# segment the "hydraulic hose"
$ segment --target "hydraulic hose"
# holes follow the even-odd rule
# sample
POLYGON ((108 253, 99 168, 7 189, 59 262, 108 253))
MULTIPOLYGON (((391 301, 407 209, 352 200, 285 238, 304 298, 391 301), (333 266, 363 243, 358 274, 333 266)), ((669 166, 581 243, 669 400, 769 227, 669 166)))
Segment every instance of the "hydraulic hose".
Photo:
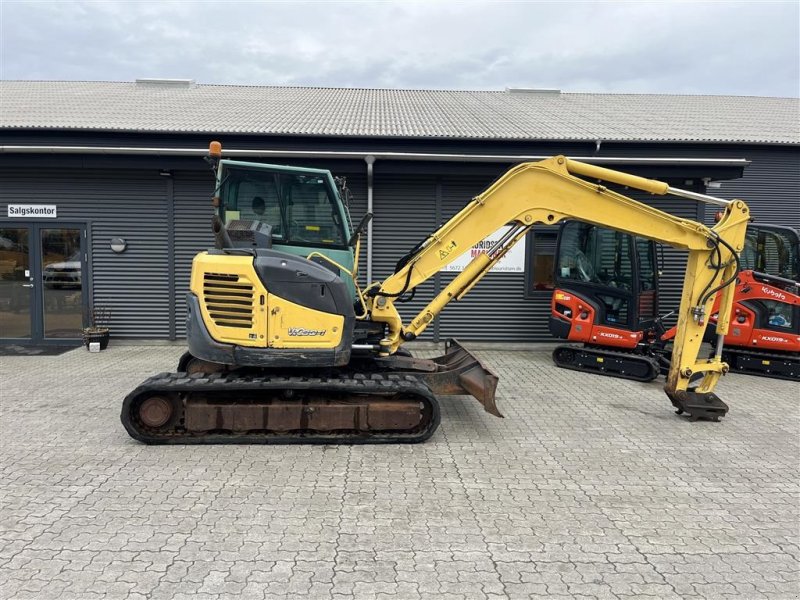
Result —
POLYGON ((723 289, 735 281, 740 271, 740 260, 734 248, 722 238, 717 238, 718 242, 723 244, 731 253, 734 259, 736 267, 733 274, 730 278, 713 289, 707 292, 701 297, 700 306, 704 305, 707 300, 714 294, 723 289))
MULTIPOLYGON (((715 264, 713 254, 709 262, 710 266, 716 270, 714 276, 707 284, 700 295, 701 298, 705 297, 706 293, 711 287, 722 269, 721 258, 721 252, 719 248, 719 238, 715 233, 715 237, 712 240, 714 244, 714 249, 717 259, 715 264)), ((703 302, 700 303, 702 306, 703 302)))

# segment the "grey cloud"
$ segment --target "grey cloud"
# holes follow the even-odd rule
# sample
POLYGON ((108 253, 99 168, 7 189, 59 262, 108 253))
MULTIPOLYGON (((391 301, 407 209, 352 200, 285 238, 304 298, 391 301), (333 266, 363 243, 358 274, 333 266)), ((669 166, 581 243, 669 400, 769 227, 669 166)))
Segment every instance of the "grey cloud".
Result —
POLYGON ((127 2, 25 3, 2 1, 0 78, 9 79, 59 79, 130 80, 140 77, 185 77, 206 83, 494 89, 506 87, 555 87, 569 91, 689 93, 797 96, 800 83, 800 6, 797 2, 619 3, 478 2, 314 3, 127 2))

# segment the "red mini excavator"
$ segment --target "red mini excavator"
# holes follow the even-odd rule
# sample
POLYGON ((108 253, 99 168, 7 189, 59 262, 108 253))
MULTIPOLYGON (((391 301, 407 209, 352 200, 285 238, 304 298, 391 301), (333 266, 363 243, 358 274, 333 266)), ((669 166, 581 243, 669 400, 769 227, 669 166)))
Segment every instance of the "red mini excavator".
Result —
MULTIPOLYGON (((556 287, 551 300, 550 332, 557 337, 582 343, 557 346, 552 355, 556 365, 564 368, 642 381, 650 381, 669 368, 670 354, 667 346, 675 330, 666 331, 662 320, 669 315, 658 316, 658 274, 655 243, 622 233, 575 221, 567 221, 559 229, 554 279, 556 287)), ((788 227, 750 224, 748 228, 746 245, 740 257, 741 270, 737 278, 731 329, 724 339, 723 358, 734 371, 793 380, 800 378, 800 306, 798 266, 798 232, 788 227)), ((709 320, 715 323, 716 303, 709 320)))
POLYGON ((583 343, 558 346, 552 354, 557 366, 577 370, 642 381, 651 381, 659 375, 663 362, 669 367, 669 359, 661 357, 661 335, 666 331, 658 314, 658 274, 655 242, 578 221, 566 221, 559 228, 554 278, 555 288, 551 302, 550 331, 556 337, 583 343))
MULTIPOLYGON (((732 371, 775 378, 800 381, 800 235, 792 228, 770 225, 748 225, 745 248, 740 257, 742 269, 737 278, 730 332, 724 337, 723 360, 728 363, 732 371)), ((662 336, 663 341, 671 340, 676 332, 674 327, 662 336)), ((710 316, 710 323, 716 323, 717 307, 716 301, 710 316)))

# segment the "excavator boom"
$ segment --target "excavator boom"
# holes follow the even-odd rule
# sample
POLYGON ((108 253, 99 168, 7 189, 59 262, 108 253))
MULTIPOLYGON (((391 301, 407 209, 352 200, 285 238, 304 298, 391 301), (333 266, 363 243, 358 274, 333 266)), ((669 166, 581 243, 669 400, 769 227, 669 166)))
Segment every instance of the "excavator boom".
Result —
POLYGON ((729 368, 721 359, 721 342, 713 359, 697 360, 709 314, 717 293, 721 293, 716 332, 719 340, 727 333, 732 299, 731 286, 738 268, 738 254, 743 248, 749 210, 742 200, 729 201, 669 187, 666 183, 630 175, 557 156, 537 163, 524 163, 510 170, 428 238, 416 252, 404 259, 404 266, 370 291, 371 319, 387 323, 388 334, 380 344, 384 355, 392 354, 406 341, 416 339, 450 301, 462 298, 514 244, 518 243, 535 224, 555 225, 565 219, 574 219, 649 239, 689 252, 671 368, 664 389, 678 410, 689 412, 692 417, 718 418, 728 409, 712 392, 718 380, 729 368), (408 324, 404 324, 394 304, 396 299, 411 291, 499 228, 510 223, 513 228, 487 252, 479 255, 408 324), (694 221, 676 217, 615 192, 596 180, 642 190, 655 194, 671 194, 724 206, 722 218, 712 229, 694 221), (696 388, 689 389, 689 382, 702 373, 704 378, 696 388))

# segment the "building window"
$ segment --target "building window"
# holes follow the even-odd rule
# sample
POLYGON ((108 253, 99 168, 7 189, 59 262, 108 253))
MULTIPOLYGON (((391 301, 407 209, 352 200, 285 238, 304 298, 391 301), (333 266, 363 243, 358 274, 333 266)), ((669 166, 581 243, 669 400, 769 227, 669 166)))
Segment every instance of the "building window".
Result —
POLYGON ((526 280, 525 291, 527 297, 539 292, 551 292, 554 288, 554 268, 557 238, 557 231, 546 230, 532 232, 528 237, 526 252, 526 280))

